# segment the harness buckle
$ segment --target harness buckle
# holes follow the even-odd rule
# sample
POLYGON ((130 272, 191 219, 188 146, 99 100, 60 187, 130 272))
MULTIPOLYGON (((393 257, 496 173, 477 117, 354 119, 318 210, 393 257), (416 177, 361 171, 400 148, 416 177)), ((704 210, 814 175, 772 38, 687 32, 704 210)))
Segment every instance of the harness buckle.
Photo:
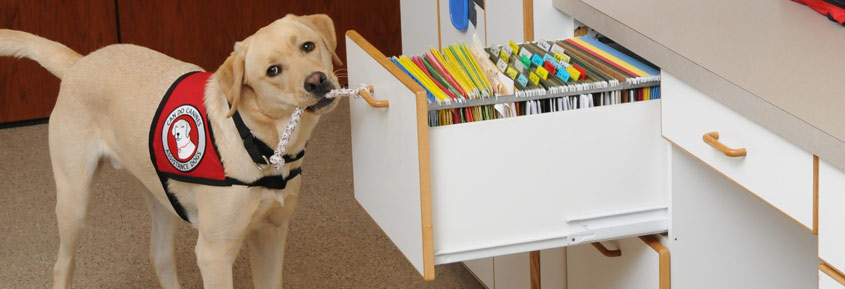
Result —
MULTIPOLYGON (((270 163, 269 159, 265 156, 262 155, 263 160, 264 158, 265 164, 265 165, 269 166, 270 164, 270 163)), ((261 171, 262 171, 266 168, 262 167, 260 166, 262 165, 257 165, 258 169, 261 171)))

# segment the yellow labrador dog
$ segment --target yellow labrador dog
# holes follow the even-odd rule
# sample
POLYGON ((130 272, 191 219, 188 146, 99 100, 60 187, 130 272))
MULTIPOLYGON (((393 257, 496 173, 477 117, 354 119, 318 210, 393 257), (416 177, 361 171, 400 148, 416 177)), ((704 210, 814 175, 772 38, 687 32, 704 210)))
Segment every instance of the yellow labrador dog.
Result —
POLYGON ((215 73, 206 73, 198 66, 180 61, 146 48, 124 44, 107 46, 84 57, 61 44, 23 32, 0 29, 0 55, 32 58, 62 80, 57 102, 49 121, 49 145, 57 190, 56 210, 61 244, 53 272, 53 288, 70 288, 76 250, 84 227, 92 177, 103 159, 135 176, 148 191, 147 204, 152 219, 151 260, 162 288, 180 288, 174 258, 174 231, 180 217, 200 231, 195 250, 205 288, 232 288, 232 264, 245 239, 249 244, 254 288, 282 288, 282 265, 289 220, 296 206, 301 185, 300 168, 305 145, 321 114, 333 109, 337 103, 324 95, 338 86, 332 64, 341 62, 334 52, 337 44, 333 21, 325 15, 295 16, 289 15, 274 22, 234 45, 234 51, 215 73), (296 107, 307 107, 298 129, 289 142, 284 166, 277 169, 265 162, 296 107), (187 105, 171 104, 169 100, 187 96, 192 92, 200 95, 187 105))

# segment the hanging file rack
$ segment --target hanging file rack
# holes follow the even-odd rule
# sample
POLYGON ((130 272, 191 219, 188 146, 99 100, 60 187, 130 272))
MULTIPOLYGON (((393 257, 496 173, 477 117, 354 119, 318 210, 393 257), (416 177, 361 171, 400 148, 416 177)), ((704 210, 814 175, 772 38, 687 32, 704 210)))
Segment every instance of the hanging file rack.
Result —
POLYGON ((428 107, 428 111, 433 111, 445 109, 450 109, 506 103, 557 98, 569 96, 607 92, 659 86, 660 82, 659 74, 645 81, 610 84, 606 82, 577 83, 559 87, 557 87, 565 92, 543 94, 545 95, 523 96, 517 94, 465 100, 461 102, 443 103, 429 103, 428 107), (604 83, 604 85, 596 85, 590 86, 590 84, 604 83), (581 88, 583 87, 594 87, 592 88, 581 88))

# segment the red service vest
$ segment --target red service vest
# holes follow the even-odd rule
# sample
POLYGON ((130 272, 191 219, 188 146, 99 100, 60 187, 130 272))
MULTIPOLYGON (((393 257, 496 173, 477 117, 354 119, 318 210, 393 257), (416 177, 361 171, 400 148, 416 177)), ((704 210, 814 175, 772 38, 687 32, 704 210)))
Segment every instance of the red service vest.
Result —
POLYGON ((175 81, 165 95, 154 117, 150 131, 150 152, 153 163, 160 177, 165 177, 182 181, 215 185, 225 185, 226 178, 222 163, 214 145, 214 141, 204 102, 204 93, 206 84, 212 73, 208 72, 193 72, 184 75, 175 81))

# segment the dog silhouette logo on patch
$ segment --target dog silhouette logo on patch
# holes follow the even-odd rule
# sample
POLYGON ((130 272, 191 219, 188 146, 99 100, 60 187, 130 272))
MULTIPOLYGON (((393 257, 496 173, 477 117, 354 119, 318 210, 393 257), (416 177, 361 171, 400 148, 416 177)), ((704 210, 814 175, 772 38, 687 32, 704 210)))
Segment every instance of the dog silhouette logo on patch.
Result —
POLYGON ((205 152, 206 140, 204 124, 199 110, 195 107, 191 105, 181 105, 169 113, 164 123, 161 133, 162 144, 166 157, 172 166, 179 171, 186 172, 193 170, 200 162, 205 152))

